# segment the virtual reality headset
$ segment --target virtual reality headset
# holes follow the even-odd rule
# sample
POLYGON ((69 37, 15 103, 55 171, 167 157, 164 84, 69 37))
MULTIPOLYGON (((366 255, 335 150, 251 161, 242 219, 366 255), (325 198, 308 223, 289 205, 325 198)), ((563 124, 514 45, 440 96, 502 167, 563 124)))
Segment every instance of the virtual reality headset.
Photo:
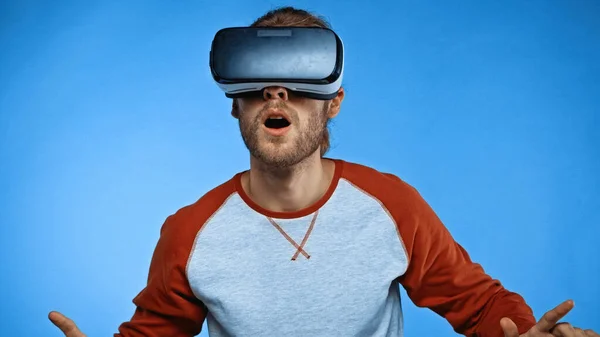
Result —
POLYGON ((210 53, 210 69, 214 80, 229 98, 247 97, 254 95, 261 95, 264 88, 272 86, 284 87, 298 95, 314 99, 327 100, 334 98, 341 86, 343 74, 344 58, 344 50, 342 41, 331 29, 315 27, 235 27, 219 30, 213 40, 210 53))

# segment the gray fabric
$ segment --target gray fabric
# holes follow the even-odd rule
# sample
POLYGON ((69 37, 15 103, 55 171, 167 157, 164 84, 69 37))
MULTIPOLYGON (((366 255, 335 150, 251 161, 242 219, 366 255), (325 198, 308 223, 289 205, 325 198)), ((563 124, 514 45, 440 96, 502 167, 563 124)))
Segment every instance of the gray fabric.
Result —
MULTIPOLYGON (((210 337, 241 336, 265 337, 288 336, 403 336, 402 314, 398 284, 395 280, 404 273, 407 267, 407 258, 393 221, 378 200, 366 194, 342 178, 332 196, 320 210, 313 230, 304 248, 311 258, 300 255, 295 261, 290 260, 297 250, 275 228, 264 215, 258 213, 248 206, 238 194, 232 194, 218 211, 212 216, 198 235, 190 256, 187 270, 189 283, 194 293, 208 308, 208 328, 210 337)), ((311 222, 313 214, 295 219, 274 219, 290 237, 300 244, 311 222)))

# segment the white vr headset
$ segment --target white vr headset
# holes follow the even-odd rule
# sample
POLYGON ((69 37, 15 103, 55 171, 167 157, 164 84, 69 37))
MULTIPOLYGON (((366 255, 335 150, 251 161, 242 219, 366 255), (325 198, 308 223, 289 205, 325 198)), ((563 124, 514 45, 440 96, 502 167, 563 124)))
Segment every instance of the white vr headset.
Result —
POLYGON ((298 95, 314 99, 327 100, 335 97, 342 83, 344 61, 343 42, 331 29, 314 27, 235 27, 223 29, 217 32, 213 40, 210 53, 210 68, 214 80, 228 98, 234 98, 261 95, 264 88, 272 86, 284 87, 298 95))

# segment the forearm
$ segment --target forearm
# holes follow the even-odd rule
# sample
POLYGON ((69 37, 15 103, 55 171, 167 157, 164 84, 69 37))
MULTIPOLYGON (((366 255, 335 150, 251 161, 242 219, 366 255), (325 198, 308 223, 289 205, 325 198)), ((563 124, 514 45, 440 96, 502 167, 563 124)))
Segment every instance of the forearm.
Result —
POLYGON ((409 264, 406 271, 399 280, 406 290, 408 295, 417 306, 429 308, 446 319, 457 333, 470 337, 504 337, 500 321, 504 317, 508 317, 516 323, 519 331, 525 332, 536 323, 532 311, 521 296, 505 289, 499 280, 494 279, 483 270, 482 266, 472 261, 468 253, 453 237, 433 210, 415 189, 403 189, 406 194, 401 205, 396 208, 389 207, 396 220, 401 238, 407 253, 409 264))

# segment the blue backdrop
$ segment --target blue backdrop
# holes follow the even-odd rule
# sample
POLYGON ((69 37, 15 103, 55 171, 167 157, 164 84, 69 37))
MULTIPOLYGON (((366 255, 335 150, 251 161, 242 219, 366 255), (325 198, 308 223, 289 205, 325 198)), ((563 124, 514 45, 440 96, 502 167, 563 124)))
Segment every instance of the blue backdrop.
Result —
MULTIPOLYGON (((399 175, 422 193, 458 240, 489 273, 526 298, 538 316, 567 298, 575 299, 576 307, 567 317, 573 324, 600 330, 599 249, 600 201, 600 20, 600 1, 553 1, 275 1, 2 1, 0 9, 0 265, 2 335, 35 336, 61 336, 46 318, 49 310, 59 310, 72 317, 89 336, 108 336, 134 312, 131 300, 145 284, 149 262, 164 218, 249 165, 236 122, 229 114, 230 103, 211 81, 207 55, 214 32, 226 26, 246 25, 274 6, 291 4, 326 15, 343 39, 347 48, 346 101, 332 128, 333 146, 330 156, 358 162, 399 175)), ((449 324, 430 311, 415 307, 404 295, 407 336, 454 336, 449 324)))

